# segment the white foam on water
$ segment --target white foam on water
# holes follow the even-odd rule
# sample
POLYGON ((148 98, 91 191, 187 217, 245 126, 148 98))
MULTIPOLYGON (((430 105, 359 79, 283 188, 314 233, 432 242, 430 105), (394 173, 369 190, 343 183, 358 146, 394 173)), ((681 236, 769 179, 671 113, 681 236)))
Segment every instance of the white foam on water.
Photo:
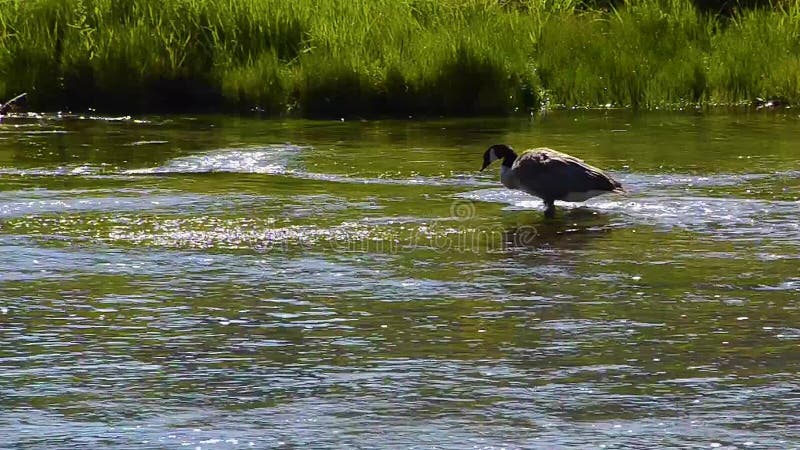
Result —
POLYGON ((279 174, 286 173, 290 165, 304 148, 292 145, 273 145, 264 147, 256 147, 244 149, 221 149, 201 154, 175 158, 160 166, 122 171, 123 175, 190 174, 195 173, 238 173, 279 174))
POLYGON ((296 158, 308 147, 289 145, 272 145, 272 146, 241 149, 220 149, 200 154, 172 159, 160 166, 122 171, 121 175, 154 175, 208 173, 235 173, 281 175, 296 178, 328 182, 362 184, 440 186, 487 186, 494 183, 469 174, 455 174, 449 177, 416 176, 405 178, 375 177, 366 177, 337 174, 310 172, 301 167, 296 158))
MULTIPOLYGON (((175 212, 180 211, 195 214, 214 214, 226 211, 245 209, 250 211, 270 204, 271 197, 241 194, 236 195, 228 194, 224 195, 202 194, 164 189, 126 189, 63 190, 27 189, 0 192, 0 219, 30 218, 25 223, 29 225, 55 226, 59 223, 50 223, 54 216, 65 214, 73 215, 70 220, 76 220, 74 214, 99 213, 108 220, 122 213, 138 213, 148 211, 175 212)), ((301 210, 305 205, 301 203, 285 206, 290 211, 301 210)), ((55 220, 64 226, 66 218, 55 220)))
MULTIPOLYGON (((753 199, 734 197, 718 197, 691 195, 679 190, 657 189, 663 177, 659 176, 652 180, 641 181, 646 176, 638 175, 639 179, 628 194, 609 194, 594 198, 582 203, 555 202, 560 210, 587 208, 601 212, 617 214, 617 220, 625 222, 667 228, 679 227, 692 231, 709 233, 722 238, 749 239, 768 238, 772 240, 800 241, 800 224, 796 219, 800 214, 800 201, 788 201, 753 199)), ((513 210, 543 209, 543 201, 524 192, 498 188, 462 192, 458 197, 476 201, 503 203, 509 205, 504 209, 513 210)), ((725 184, 723 180, 718 181, 715 177, 705 177, 704 181, 717 186, 725 184)), ((679 187, 686 186, 676 181, 673 185, 679 187)))

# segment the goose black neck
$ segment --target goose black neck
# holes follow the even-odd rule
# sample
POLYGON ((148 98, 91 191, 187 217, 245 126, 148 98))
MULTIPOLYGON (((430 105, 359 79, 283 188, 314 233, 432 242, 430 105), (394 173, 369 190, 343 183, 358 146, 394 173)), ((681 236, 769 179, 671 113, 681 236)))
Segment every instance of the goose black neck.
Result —
POLYGON ((512 150, 510 150, 503 159, 502 161, 502 165, 511 168, 513 164, 517 157, 517 154, 512 150))

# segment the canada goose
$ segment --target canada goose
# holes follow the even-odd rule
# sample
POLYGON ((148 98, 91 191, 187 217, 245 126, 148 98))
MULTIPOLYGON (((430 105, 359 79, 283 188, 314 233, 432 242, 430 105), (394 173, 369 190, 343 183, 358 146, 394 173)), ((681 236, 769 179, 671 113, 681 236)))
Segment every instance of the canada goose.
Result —
POLYGON ((507 188, 521 190, 542 199, 546 206, 545 217, 552 218, 555 213, 554 201, 580 202, 607 192, 625 192, 621 184, 600 170, 572 156, 547 148, 538 148, 524 151, 519 157, 512 148, 504 144, 496 144, 488 148, 484 154, 483 170, 496 160, 502 159, 500 182, 507 188))

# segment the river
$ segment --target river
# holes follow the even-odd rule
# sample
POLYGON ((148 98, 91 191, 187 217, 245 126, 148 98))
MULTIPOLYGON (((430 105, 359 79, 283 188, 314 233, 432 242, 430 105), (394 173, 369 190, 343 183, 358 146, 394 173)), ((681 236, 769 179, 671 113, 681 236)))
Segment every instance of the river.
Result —
POLYGON ((530 118, 357 121, 269 120, 219 116, 87 117, 47 115, 6 118, 0 123, 0 444, 0 448, 48 449, 235 448, 799 448, 800 440, 800 117, 794 109, 775 112, 694 112, 558 111, 530 118), (496 165, 480 173, 483 150, 497 142, 518 148, 548 146, 582 158, 620 179, 628 194, 599 196, 583 204, 559 204, 556 219, 544 219, 540 200, 501 188, 496 165))

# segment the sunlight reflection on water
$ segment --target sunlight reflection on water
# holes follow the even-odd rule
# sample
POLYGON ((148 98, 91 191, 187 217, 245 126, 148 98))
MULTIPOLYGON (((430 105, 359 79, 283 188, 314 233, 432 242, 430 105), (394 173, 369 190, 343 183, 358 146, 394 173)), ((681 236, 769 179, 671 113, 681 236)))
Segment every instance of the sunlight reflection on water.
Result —
POLYGON ((798 389, 798 205, 791 190, 797 178, 796 124, 753 118, 771 129, 769 158, 738 159, 766 137, 726 125, 729 119, 676 115, 668 131, 637 116, 616 118, 610 111, 598 117, 555 114, 537 122, 489 121, 345 123, 169 118, 104 120, 35 118, 18 129, 5 120, 0 129, 0 265, 0 434, 9 448, 407 448, 411 447, 476 448, 790 448, 798 446, 798 389), (630 191, 627 196, 603 196, 582 204, 560 204, 556 219, 543 221, 539 199, 498 188, 497 173, 477 173, 481 153, 487 142, 541 141, 576 153, 612 171, 630 191), (708 142, 674 132, 681 126, 708 128, 708 142), (740 133, 723 142, 712 139, 719 132, 740 133), (685 165, 661 169, 669 161, 685 165))

